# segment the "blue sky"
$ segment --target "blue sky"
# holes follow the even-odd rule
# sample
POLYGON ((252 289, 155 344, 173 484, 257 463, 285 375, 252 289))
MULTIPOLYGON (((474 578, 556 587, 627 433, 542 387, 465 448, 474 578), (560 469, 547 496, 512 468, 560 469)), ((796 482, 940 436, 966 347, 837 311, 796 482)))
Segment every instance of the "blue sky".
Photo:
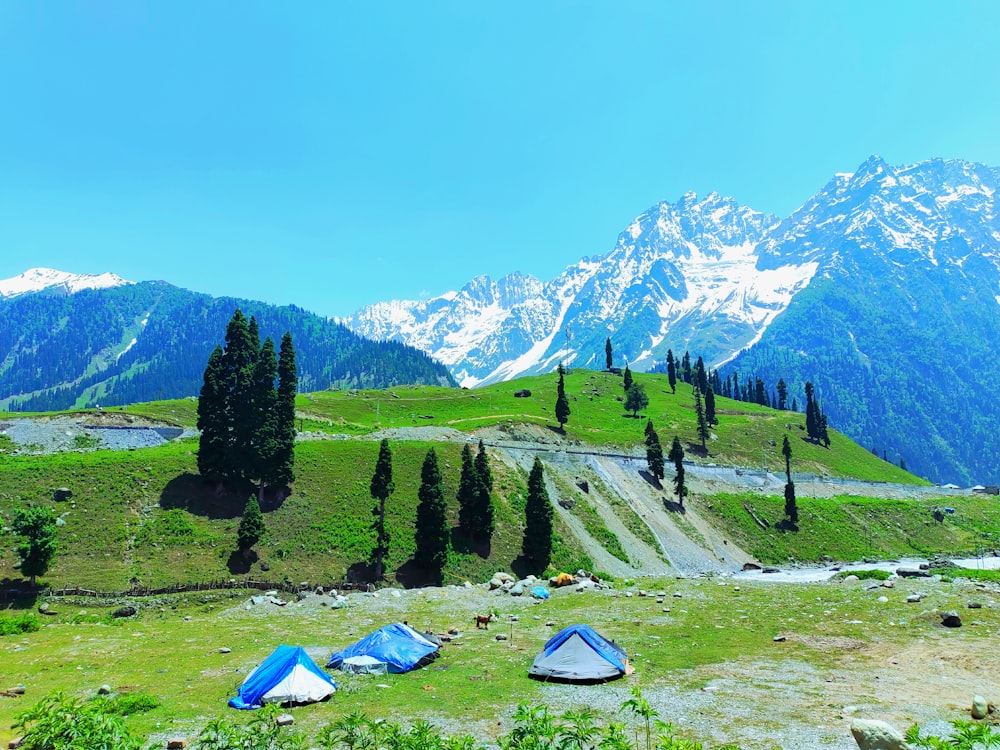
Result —
POLYGON ((787 215, 839 171, 851 171, 873 152, 898 165, 940 156, 1000 164, 1000 2, 504 2, 165 2, 2 2, 0 19, 0 279, 39 265, 79 273, 113 272, 133 280, 161 279, 193 290, 297 305, 325 315, 343 315, 380 299, 429 297, 459 287, 475 275, 526 272, 547 280, 583 256, 606 253, 632 218, 656 202, 716 190, 758 210, 787 215))

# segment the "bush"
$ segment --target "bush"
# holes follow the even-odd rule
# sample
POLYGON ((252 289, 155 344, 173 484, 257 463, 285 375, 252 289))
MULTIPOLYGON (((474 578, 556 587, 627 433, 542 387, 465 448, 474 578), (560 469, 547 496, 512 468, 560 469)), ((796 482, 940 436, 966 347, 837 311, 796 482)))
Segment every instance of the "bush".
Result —
POLYGON ((67 697, 57 691, 45 697, 29 710, 18 716, 13 728, 23 732, 22 750, 62 750, 67 747, 76 750, 106 750, 111 747, 117 750, 141 750, 141 741, 132 736, 119 717, 105 713, 103 707, 105 702, 91 701, 87 702, 67 697))
POLYGON ((140 692, 132 694, 125 694, 109 697, 101 696, 93 702, 99 705, 100 710, 105 714, 125 717, 130 715, 148 712, 158 707, 161 703, 156 697, 144 692, 140 692))
POLYGON ((0 617, 0 636, 13 635, 38 631, 41 625, 35 615, 27 613, 16 617, 0 617))
POLYGON ((836 578, 845 578, 850 575, 854 575, 863 580, 876 580, 883 581, 889 579, 892 574, 888 571, 877 569, 864 569, 862 570, 857 570, 841 571, 837 573, 836 578))

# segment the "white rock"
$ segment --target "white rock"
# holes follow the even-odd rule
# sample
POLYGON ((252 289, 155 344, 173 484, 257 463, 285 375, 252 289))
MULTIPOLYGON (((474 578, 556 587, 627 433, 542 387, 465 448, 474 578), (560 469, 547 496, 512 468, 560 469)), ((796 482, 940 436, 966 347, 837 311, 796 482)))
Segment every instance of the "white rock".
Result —
POLYGON ((850 730, 860 750, 910 750, 910 746, 906 743, 902 734, 886 722, 879 720, 856 719, 851 722, 850 730))
POLYGON ((972 719, 985 719, 988 713, 988 704, 986 700, 983 696, 977 694, 973 698, 971 712, 972 719))

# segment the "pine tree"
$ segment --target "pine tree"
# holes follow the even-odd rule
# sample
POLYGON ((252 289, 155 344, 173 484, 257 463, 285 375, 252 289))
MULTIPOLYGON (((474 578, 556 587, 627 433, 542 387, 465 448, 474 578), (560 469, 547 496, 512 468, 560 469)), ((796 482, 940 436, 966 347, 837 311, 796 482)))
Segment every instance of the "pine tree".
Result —
POLYGON ((375 517, 373 524, 376 538, 375 543, 371 556, 374 566, 374 576, 376 581, 381 580, 384 572, 384 559, 388 555, 390 538, 385 526, 385 517, 386 501, 395 489, 392 476, 392 457, 388 439, 382 439, 375 470, 370 485, 370 495, 378 501, 372 512, 375 517))
POLYGON ((638 383, 632 383, 625 395, 625 409, 633 412, 633 417, 637 417, 637 412, 647 407, 649 403, 648 397, 642 384, 638 383))
POLYGON ((225 338, 226 342, 222 359, 225 394, 225 409, 228 432, 228 447, 223 475, 229 478, 245 478, 248 474, 247 468, 253 465, 253 448, 251 444, 257 420, 253 404, 254 376, 255 363, 259 355, 259 342, 255 346, 252 331, 256 331, 255 321, 252 329, 241 310, 237 309, 228 325, 225 338))
POLYGON ((237 545, 240 552, 246 557, 251 549, 263 536, 265 532, 265 521, 258 500, 254 495, 248 499, 237 533, 237 545))
POLYGON ((694 402, 697 424, 697 430, 703 451, 707 451, 707 443, 710 433, 702 401, 702 395, 697 386, 693 387, 694 402))
POLYGON ((719 424, 716 415, 715 393, 710 382, 705 393, 705 414, 706 420, 709 426, 719 424))
POLYGON ((692 384, 692 372, 689 352, 685 351, 682 359, 680 376, 684 383, 692 384))
POLYGON ((277 462, 279 438, 278 433, 276 401, 277 397, 274 385, 277 375, 277 362, 272 339, 266 338, 253 369, 252 411, 254 420, 250 435, 251 463, 244 468, 244 476, 259 480, 258 501, 262 500, 265 486, 274 482, 277 471, 277 462))
POLYGON ((818 423, 819 441, 823 443, 825 447, 829 448, 830 444, 830 440, 828 432, 828 424, 827 415, 819 409, 818 423))
POLYGON ((543 465, 537 455, 528 479, 528 491, 525 508, 525 526, 522 543, 522 553, 525 558, 533 563, 535 571, 542 573, 547 568, 551 558, 553 542, 553 511, 545 485, 543 465))
POLYGON ((777 392, 778 396, 777 407, 780 410, 786 410, 788 390, 787 385, 783 379, 779 379, 777 386, 777 392))
POLYGON ((419 500, 416 512, 415 531, 415 562, 422 567, 436 583, 440 584, 443 568, 447 561, 449 548, 449 537, 446 519, 446 507, 441 476, 435 451, 432 447, 426 455, 421 472, 421 483, 418 493, 419 500))
POLYGON ((672 350, 668 349, 667 358, 667 368, 668 382, 670 386, 672 394, 676 393, 677 376, 676 365, 672 350))
POLYGON ((474 504, 474 526, 473 537, 480 541, 490 541, 495 527, 495 512, 492 499, 493 478, 484 444, 480 439, 474 467, 475 471, 474 504))
POLYGON ((633 376, 630 369, 627 363, 623 375, 623 390, 627 392, 633 383, 633 376))
POLYGON ((687 493, 685 485, 685 471, 683 465, 684 451, 678 436, 673 437, 672 446, 667 458, 674 463, 675 470, 674 485, 676 495, 679 503, 683 508, 684 498, 687 493))
POLYGON ((797 527, 798 517, 797 503, 795 493, 794 483, 790 479, 786 484, 784 492, 785 502, 785 514, 792 527, 797 527))
POLYGON ((754 402, 760 405, 767 406, 768 402, 764 381, 760 377, 756 377, 754 385, 754 402))
POLYGON ((559 369, 559 378, 557 388, 557 398, 555 406, 555 414, 561 431, 565 433, 565 423, 567 422, 571 412, 568 400, 566 396, 564 385, 564 376, 561 363, 559 369))
POLYGON ((700 355, 695 364, 693 381, 704 394, 707 390, 708 386, 708 378, 703 359, 700 355))
POLYGON ((278 379, 275 408, 276 412, 277 445, 274 464, 275 472, 272 478, 274 484, 287 485, 294 481, 294 445, 296 436, 295 419, 295 398, 298 388, 298 378, 295 352, 291 335, 288 331, 282 337, 278 358, 278 379))
POLYGON ((613 353, 612 344, 609 336, 606 340, 605 350, 606 358, 606 369, 610 371, 613 366, 613 353))
POLYGON ((656 432, 651 421, 647 421, 646 432, 646 451, 647 465, 649 473, 660 483, 665 477, 665 471, 663 450, 656 432))
POLYGON ((15 513, 12 525, 13 533, 22 538, 16 550, 21 562, 20 573, 29 577, 32 586, 35 585, 37 577, 45 574, 57 550, 57 523, 55 514, 47 507, 32 505, 15 513))
POLYGON ((790 469, 790 462, 792 451, 790 443, 787 435, 785 435, 783 440, 782 453, 785 459, 786 469, 786 481, 790 483, 791 482, 790 469))
POLYGON ((466 539, 472 540, 475 536, 476 525, 475 520, 475 508, 478 478, 471 449, 469 444, 465 444, 462 451, 462 466, 456 498, 458 502, 458 520, 459 528, 466 539))
POLYGON ((222 368, 223 349, 217 346, 210 356, 203 377, 203 384, 198 401, 197 416, 197 427, 200 433, 197 462, 199 473, 206 477, 223 477, 228 443, 228 434, 222 368))
POLYGON ((805 383, 806 405, 806 430, 808 438, 818 442, 820 435, 819 431, 817 409, 814 397, 814 388, 811 382, 805 383))

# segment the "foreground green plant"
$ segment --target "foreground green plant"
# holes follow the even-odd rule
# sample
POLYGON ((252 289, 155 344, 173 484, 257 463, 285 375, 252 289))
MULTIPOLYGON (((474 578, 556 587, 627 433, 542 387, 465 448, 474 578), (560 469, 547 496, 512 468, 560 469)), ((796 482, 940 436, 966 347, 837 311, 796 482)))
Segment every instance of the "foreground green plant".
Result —
POLYGON ((37 618, 33 614, 28 613, 15 617, 0 617, 0 636, 21 634, 22 633, 37 632, 40 628, 40 624, 37 618))
POLYGON ((930 736, 920 737, 920 727, 914 724, 907 732, 905 736, 906 741, 915 747, 936 750, 987 750, 991 748, 1000 748, 1000 734, 990 725, 961 720, 952 721, 953 730, 949 737, 943 738, 936 736, 930 736))
POLYGON ((19 716, 12 728, 23 731, 21 746, 22 750, 141 750, 141 741, 132 735, 119 717, 106 713, 106 702, 76 700, 57 692, 45 697, 30 709, 19 716))
POLYGON ((304 750, 307 746, 304 738, 297 734, 286 732, 276 722, 278 707, 274 705, 268 705, 256 712, 246 724, 238 724, 234 720, 224 717, 217 718, 209 722, 201 731, 194 745, 195 750, 304 750))

